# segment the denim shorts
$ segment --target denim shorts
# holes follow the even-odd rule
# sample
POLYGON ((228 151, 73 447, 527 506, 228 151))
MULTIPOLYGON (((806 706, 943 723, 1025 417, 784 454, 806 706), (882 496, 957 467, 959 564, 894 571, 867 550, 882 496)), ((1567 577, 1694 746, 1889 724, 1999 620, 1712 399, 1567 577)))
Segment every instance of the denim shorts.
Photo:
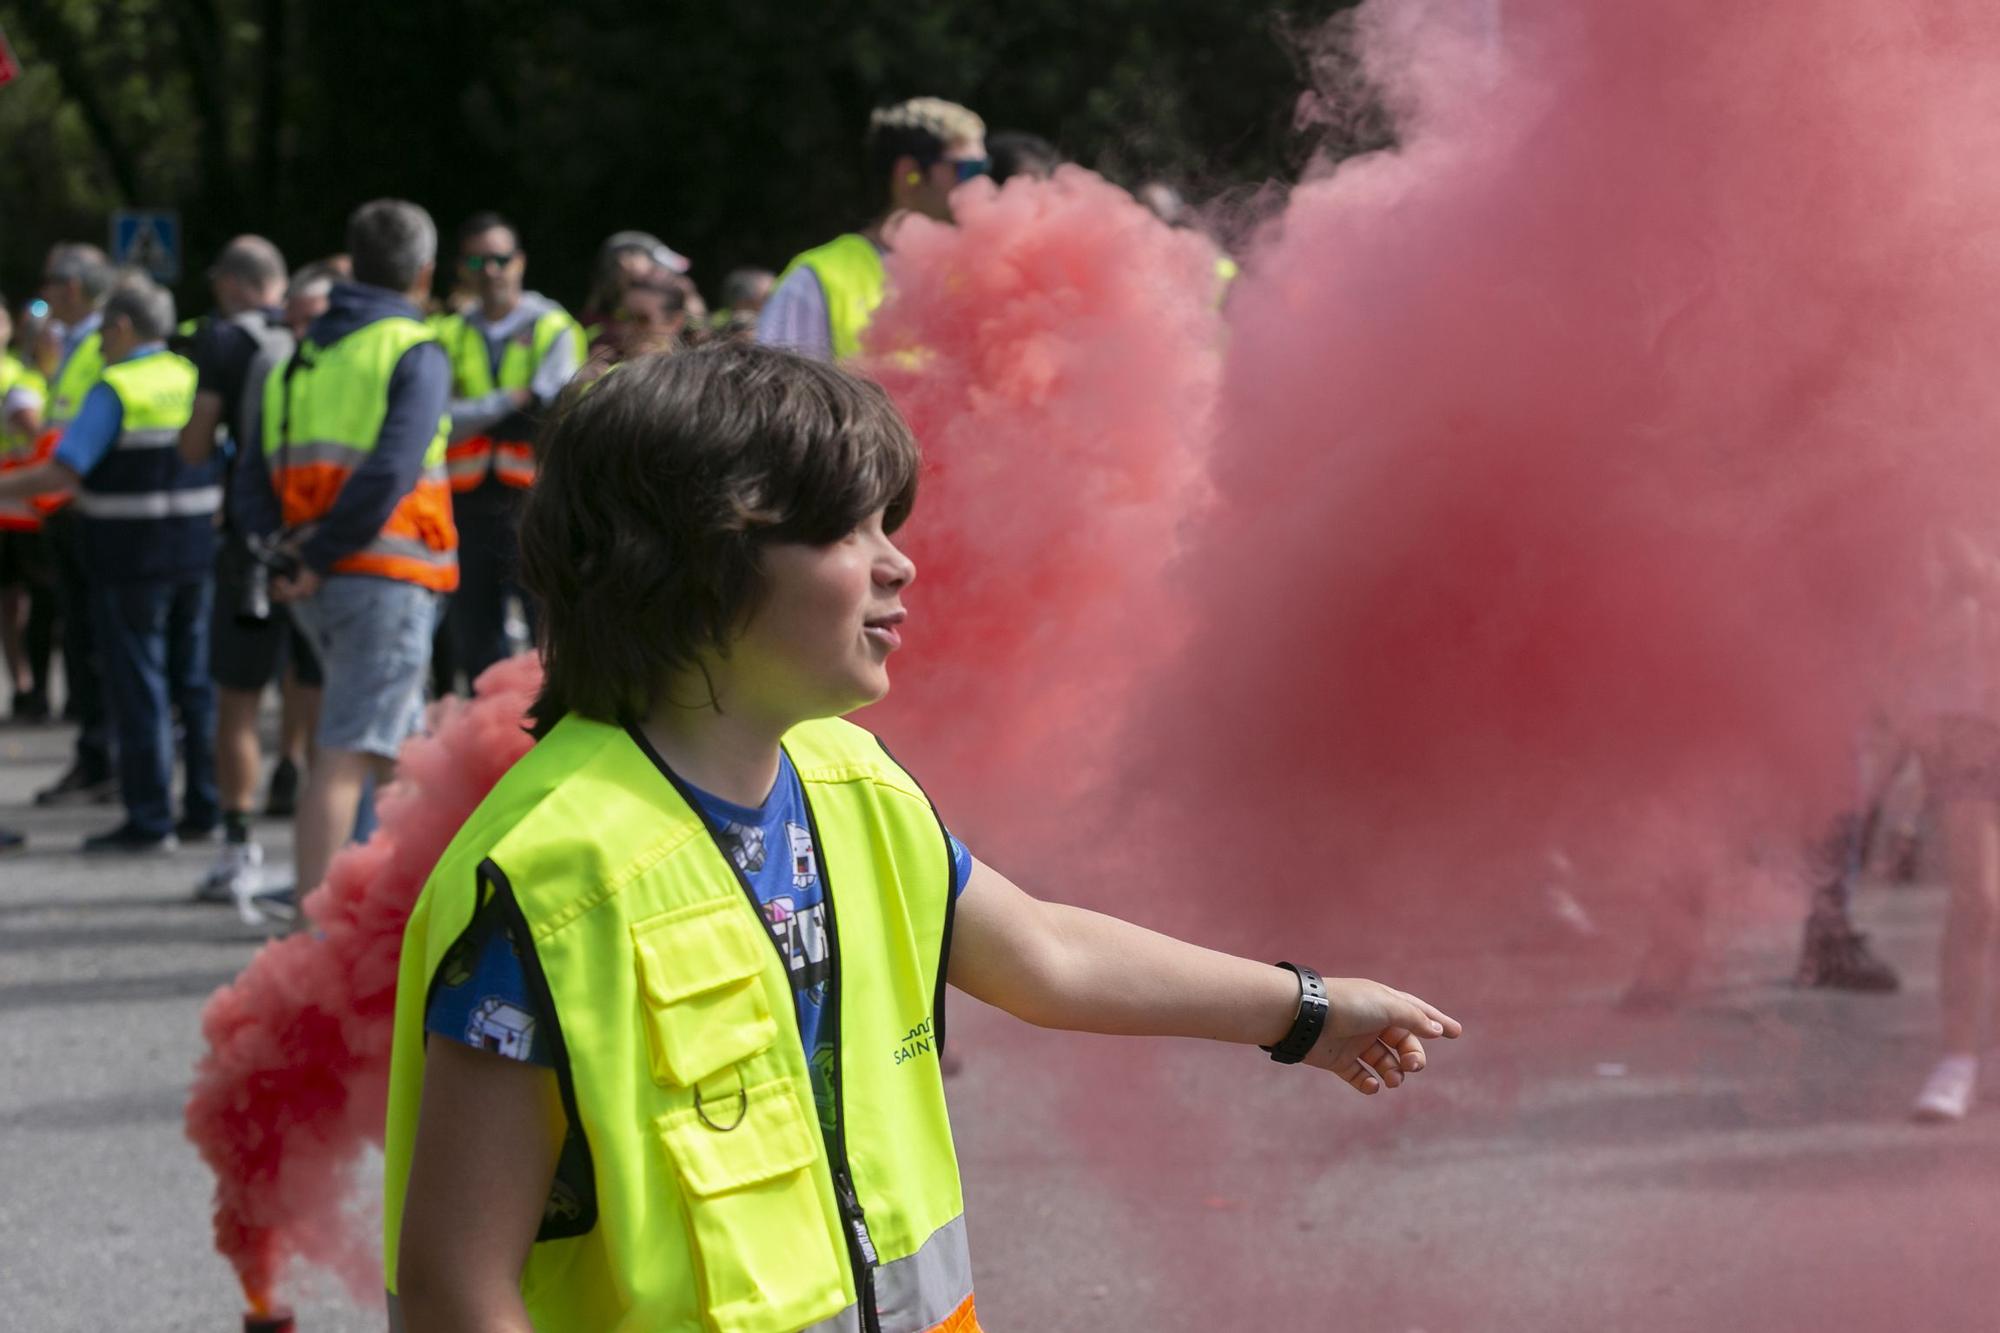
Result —
POLYGON ((310 598, 291 604, 292 618, 317 653, 324 683, 316 743, 322 747, 394 758, 404 741, 421 729, 433 637, 439 612, 439 595, 412 583, 364 575, 334 575, 310 598))

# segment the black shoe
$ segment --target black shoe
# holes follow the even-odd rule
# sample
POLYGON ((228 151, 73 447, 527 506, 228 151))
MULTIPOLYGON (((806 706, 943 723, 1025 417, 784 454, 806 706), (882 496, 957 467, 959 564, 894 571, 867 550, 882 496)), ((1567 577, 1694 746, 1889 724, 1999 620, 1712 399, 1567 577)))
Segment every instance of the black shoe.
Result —
POLYGON ((79 849, 86 854, 152 854, 173 852, 178 846, 178 838, 172 833, 152 834, 127 823, 106 832, 86 837, 79 849))
POLYGON ((219 821, 209 822, 195 822, 185 817, 176 824, 174 833, 182 844, 211 843, 218 841, 222 832, 222 826, 219 821))
POLYGON ((27 840, 25 835, 17 831, 9 829, 0 829, 0 854, 19 851, 25 848, 27 840))
POLYGON ((1809 921, 1794 981, 1800 987, 1837 989, 1868 993, 1889 993, 1899 990, 1900 980, 1894 969, 1867 947, 1867 936, 1842 923, 1824 924, 1809 921))
POLYGON ((43 807, 83 804, 100 803, 117 798, 117 781, 111 777, 93 777, 79 767, 73 766, 55 783, 34 795, 34 804, 43 807))
POLYGON ((252 910, 267 919, 282 922, 292 921, 299 915, 298 898, 294 885, 287 884, 275 887, 264 888, 251 897, 252 910))
POLYGON ((50 712, 46 696, 38 692, 30 691, 15 695, 9 721, 13 725, 44 725, 50 721, 50 712))
POLYGON ((266 816, 274 818, 287 818, 294 815, 299 782, 299 769, 289 758, 279 760, 272 773, 264 812, 266 816))

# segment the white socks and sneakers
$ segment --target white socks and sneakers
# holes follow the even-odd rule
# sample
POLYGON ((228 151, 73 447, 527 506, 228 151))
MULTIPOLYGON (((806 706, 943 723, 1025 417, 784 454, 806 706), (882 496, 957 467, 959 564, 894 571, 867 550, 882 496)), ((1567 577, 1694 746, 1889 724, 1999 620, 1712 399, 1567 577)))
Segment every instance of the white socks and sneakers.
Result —
POLYGON ((244 924, 257 925, 272 920, 290 920, 294 915, 289 885, 268 889, 265 881, 263 848, 254 841, 224 843, 214 864, 204 878, 195 895, 198 901, 234 904, 244 924))
POLYGON ((237 902, 254 896, 262 887, 263 849, 253 841, 240 842, 226 842, 219 848, 217 860, 211 867, 196 891, 197 900, 212 902, 237 902))

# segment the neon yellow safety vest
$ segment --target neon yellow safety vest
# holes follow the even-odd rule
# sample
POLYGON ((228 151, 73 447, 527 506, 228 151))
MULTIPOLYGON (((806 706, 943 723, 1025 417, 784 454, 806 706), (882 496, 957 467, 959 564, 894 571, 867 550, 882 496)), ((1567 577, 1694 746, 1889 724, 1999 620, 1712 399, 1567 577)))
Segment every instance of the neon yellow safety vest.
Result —
POLYGON ((951 859, 940 821, 920 789, 867 732, 839 720, 803 724, 784 741, 805 792, 828 910, 828 1026, 835 1035, 831 1131, 818 1118, 788 970, 748 887, 674 779, 626 729, 569 716, 504 776, 448 847, 412 913, 400 958, 386 1144, 385 1269, 391 1292, 423 1078, 425 1002, 446 955, 477 923, 511 926, 542 1012, 554 1018, 552 1039, 568 1122, 587 1144, 592 1196, 550 1208, 522 1275, 522 1296, 541 1333, 708 1330, 712 1333, 977 1333, 960 1183, 937 1056, 952 904, 951 859))
MULTIPOLYGON (((47 384, 45 378, 12 353, 0 352, 0 400, 17 388, 30 389, 44 398, 46 407, 47 384)), ((14 458, 25 459, 34 449, 34 437, 0 419, 0 464, 14 458)))
POLYGON ((164 351, 104 367, 99 380, 117 396, 121 411, 121 432, 112 450, 169 451, 177 447, 179 434, 191 416, 199 375, 193 363, 180 355, 164 351))
POLYGON ((122 426, 121 441, 139 449, 178 443, 178 432, 191 416, 199 374, 191 361, 173 352, 159 352, 104 367, 98 380, 111 388, 120 401, 122 426))
POLYGON ((797 256, 781 275, 780 282, 801 266, 812 269, 821 287, 828 316, 832 347, 836 358, 847 359, 859 354, 861 334, 886 295, 886 273, 880 252, 865 236, 851 232, 797 256))
MULTIPOLYGON (((176 449, 180 434, 190 419, 199 379, 195 365, 179 355, 163 351, 105 367, 99 382, 119 400, 121 428, 111 447, 81 481, 75 504, 84 518, 109 521, 116 526, 94 530, 92 543, 169 544, 177 541, 209 558, 212 520, 223 504, 218 466, 183 464, 176 449), (164 523, 171 528, 149 535, 132 523, 164 523)), ((136 566, 144 561, 137 552, 113 565, 136 566)), ((171 559, 172 551, 160 551, 161 557, 171 559)))
MULTIPOLYGON (((365 324, 322 348, 308 341, 265 379, 261 421, 266 462, 288 529, 314 522, 328 513, 349 476, 374 449, 387 412, 390 379, 406 351, 436 339, 426 324, 408 317, 391 316, 365 324)), ((333 564, 334 573, 373 575, 415 583, 436 591, 451 591, 458 585, 457 540, 444 468, 449 421, 442 415, 414 488, 403 496, 371 544, 333 564)))
MULTIPOLYGON (((37 462, 35 437, 26 431, 16 429, 0 418, 0 473, 37 462)), ((47 386, 44 377, 10 353, 0 352, 0 401, 17 388, 30 389, 42 396, 46 407, 47 386)), ((42 526, 40 516, 27 498, 0 500, 0 531, 35 532, 42 526)))
POLYGON ((84 337, 64 360, 58 369, 46 411, 43 415, 44 438, 52 433, 59 437, 61 429, 78 414, 85 396, 101 377, 104 367, 100 332, 92 332, 84 337))
MULTIPOLYGON (((92 332, 81 340, 59 366, 42 419, 42 430, 37 442, 34 458, 37 462, 53 457, 64 428, 79 413, 84 398, 101 377, 104 367, 100 332, 92 332)), ((32 497, 30 503, 35 512, 46 515, 69 504, 68 493, 48 493, 32 497)))
MULTIPOLYGON (((565 310, 552 304, 532 322, 527 339, 511 339, 503 352, 497 384, 493 376, 486 337, 461 312, 443 316, 433 325, 449 356, 453 373, 453 397, 477 398, 501 389, 527 389, 558 337, 574 329, 579 357, 583 346, 583 330, 565 310)), ((452 491, 463 492, 477 488, 491 471, 504 484, 524 489, 534 481, 535 467, 529 417, 513 412, 490 431, 449 445, 446 464, 452 491)))

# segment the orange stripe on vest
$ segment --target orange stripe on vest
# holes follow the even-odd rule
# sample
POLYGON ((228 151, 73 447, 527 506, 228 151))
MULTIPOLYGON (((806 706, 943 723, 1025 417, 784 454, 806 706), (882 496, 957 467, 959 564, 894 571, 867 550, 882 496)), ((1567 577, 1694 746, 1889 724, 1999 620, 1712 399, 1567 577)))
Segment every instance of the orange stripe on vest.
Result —
MULTIPOLYGON (((32 463, 41 463, 53 458, 63 432, 61 426, 44 431, 37 439, 35 450, 28 461, 32 463)), ((51 514, 71 503, 71 496, 65 492, 51 492, 29 497, 28 503, 35 512, 41 515, 51 514)))
POLYGON ((983 1333, 977 1318, 974 1306, 975 1297, 969 1294, 957 1309, 943 1321, 933 1326, 927 1333, 983 1333))

